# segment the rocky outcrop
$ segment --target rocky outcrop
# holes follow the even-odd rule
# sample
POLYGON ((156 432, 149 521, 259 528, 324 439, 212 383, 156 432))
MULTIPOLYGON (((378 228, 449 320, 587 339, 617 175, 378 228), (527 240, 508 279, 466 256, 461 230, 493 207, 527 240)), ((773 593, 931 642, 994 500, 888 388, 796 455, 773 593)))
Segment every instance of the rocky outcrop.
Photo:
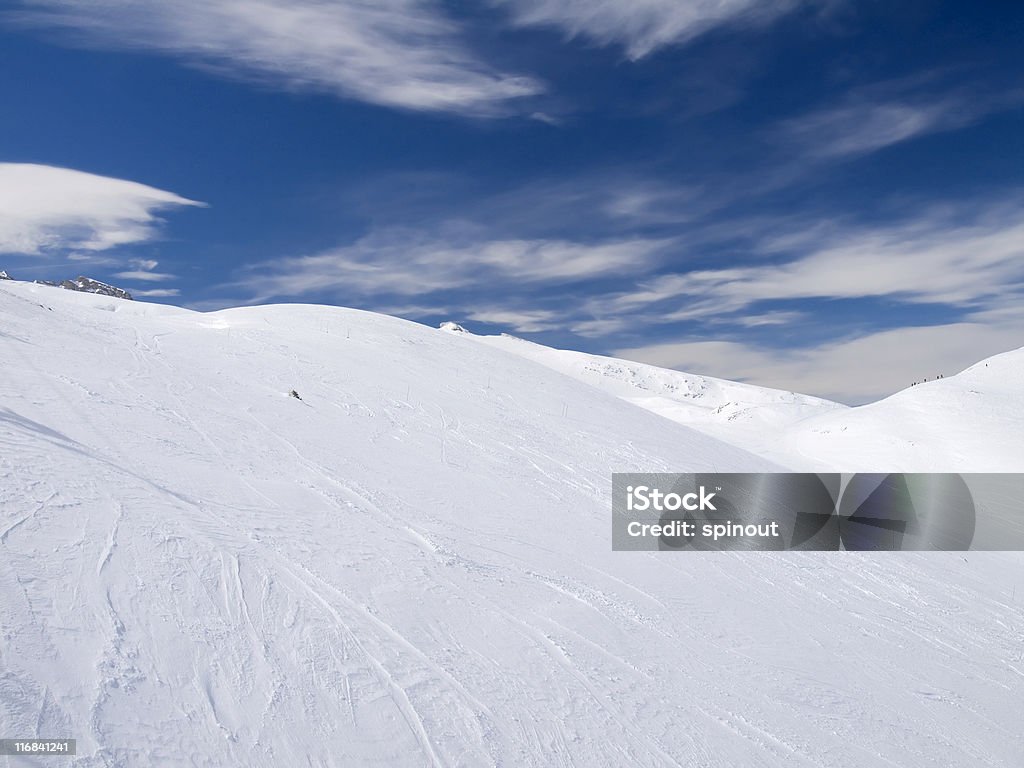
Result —
POLYGON ((68 290, 98 294, 128 300, 133 300, 131 294, 125 290, 94 279, 83 276, 80 276, 72 280, 64 280, 59 282, 43 280, 34 280, 36 284, 58 287, 68 290))

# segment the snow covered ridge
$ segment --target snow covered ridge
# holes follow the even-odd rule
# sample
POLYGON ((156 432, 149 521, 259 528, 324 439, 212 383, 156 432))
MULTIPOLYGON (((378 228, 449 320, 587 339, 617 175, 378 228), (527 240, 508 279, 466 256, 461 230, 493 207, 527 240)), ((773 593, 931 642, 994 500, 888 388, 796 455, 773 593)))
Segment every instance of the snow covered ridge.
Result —
MULTIPOLYGON (((64 280, 59 282, 42 280, 36 280, 32 283, 53 287, 58 287, 69 290, 103 295, 128 300, 133 300, 132 296, 128 291, 85 276, 79 276, 72 280, 64 280)), ((0 280, 15 280, 5 271, 0 271, 0 280)))
POLYGON ((504 333, 498 336, 474 336, 480 341, 542 364, 628 400, 640 406, 664 415, 666 409, 676 408, 675 419, 688 424, 704 422, 755 422, 760 429, 769 424, 787 423, 809 414, 847 408, 823 399, 791 392, 735 382, 608 357, 546 347, 504 333))
POLYGON ((879 556, 815 553, 684 558, 610 551, 610 492, 612 471, 773 471, 780 464, 641 407, 609 391, 477 338, 361 311, 301 305, 253 307, 209 313, 4 281, 0 289, 0 736, 76 738, 78 754, 68 766, 622 766, 974 766, 1018 767, 1023 753, 1019 658, 1024 626, 1022 556, 998 553, 879 556))
POLYGON ((462 328, 460 334, 469 341, 496 348, 535 362, 650 411, 798 471, 883 472, 1024 472, 1024 349, 1008 352, 977 363, 958 375, 920 384, 873 404, 853 408, 811 396, 661 368, 630 361, 546 347, 509 335, 477 336, 462 328))
POLYGON ((1024 349, 1017 349, 985 359, 956 375, 918 384, 875 403, 844 411, 812 417, 791 428, 785 437, 793 453, 814 457, 823 465, 844 468, 854 466, 860 471, 929 471, 928 467, 957 472, 1024 472, 1024 349))

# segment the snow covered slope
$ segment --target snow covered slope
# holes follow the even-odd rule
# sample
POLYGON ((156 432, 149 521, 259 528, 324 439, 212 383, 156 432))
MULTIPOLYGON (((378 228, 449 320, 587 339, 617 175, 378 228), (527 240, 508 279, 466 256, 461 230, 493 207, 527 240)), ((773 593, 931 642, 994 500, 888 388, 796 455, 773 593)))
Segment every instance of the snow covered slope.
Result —
MULTIPOLYGON (((619 470, 771 470, 768 462, 521 357, 415 324, 364 312, 305 306, 247 308, 206 314, 5 281, 0 298, 0 737, 77 737, 79 755, 60 764, 79 766, 569 766, 932 766, 1019 766, 1022 761, 1024 589, 1020 557, 1000 554, 879 556, 622 553, 610 552, 609 473, 619 470)), ((8 758, 8 765, 49 765, 55 761, 8 758)))
POLYGON ((906 472, 1024 472, 1024 348, 982 361, 960 374, 911 387, 877 403, 854 408, 800 394, 717 379, 606 357, 545 347, 511 336, 477 336, 460 329, 459 336, 530 359, 665 417, 799 471, 906 472))
POLYGON ((920 384, 872 404, 812 418, 794 426, 784 439, 795 458, 789 462, 813 462, 850 471, 901 471, 1024 472, 1024 348, 985 359, 957 375, 920 384))
MULTIPOLYGON (((620 359, 542 346, 513 336, 477 336, 459 328, 458 333, 469 339, 504 350, 541 364, 664 417, 760 454, 776 452, 779 431, 811 416, 848 410, 847 406, 811 396, 672 370, 620 359)), ((780 456, 784 461, 791 456, 784 451, 780 456)))

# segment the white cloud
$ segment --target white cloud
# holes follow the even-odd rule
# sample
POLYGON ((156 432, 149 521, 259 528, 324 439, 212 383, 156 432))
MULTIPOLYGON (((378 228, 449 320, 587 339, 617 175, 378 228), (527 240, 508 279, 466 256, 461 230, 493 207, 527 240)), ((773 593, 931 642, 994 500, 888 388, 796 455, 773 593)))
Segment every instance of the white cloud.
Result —
POLYGON ((561 240, 496 240, 454 244, 417 233, 398 231, 370 235, 354 244, 314 255, 267 262, 251 267, 239 284, 254 293, 254 301, 283 296, 299 296, 324 292, 342 292, 348 296, 418 296, 433 292, 470 288, 491 294, 513 284, 563 284, 615 275, 629 276, 650 269, 671 240, 635 239, 590 244, 561 240))
POLYGON ((127 280, 131 280, 151 282, 159 282, 176 279, 175 275, 167 273, 159 273, 142 270, 130 270, 115 273, 115 277, 127 280))
POLYGON ((762 25, 792 10, 806 0, 494 0, 507 8, 516 24, 527 26, 547 26, 561 29, 570 37, 582 36, 601 44, 621 44, 631 59, 639 59, 656 49, 667 45, 684 43, 713 28, 726 25, 762 25))
POLYGON ((148 290, 133 290, 131 292, 134 297, 147 297, 152 298, 175 297, 180 295, 179 289, 150 289, 148 290))
POLYGON ((130 263, 136 269, 115 273, 115 277, 126 280, 133 280, 147 282, 161 282, 176 279, 177 276, 169 273, 154 272, 160 262, 150 259, 133 259, 130 263))
POLYGON ((820 159, 838 159, 868 154, 905 141, 929 134, 957 130, 978 122, 993 113, 1018 106, 1024 98, 1024 93, 1019 90, 996 92, 984 87, 922 95, 921 90, 935 90, 927 74, 912 79, 876 84, 853 91, 841 103, 785 121, 778 128, 776 136, 808 157, 820 159))
POLYGON ((788 325, 806 318, 808 313, 799 311, 772 311, 759 314, 746 314, 733 318, 720 318, 719 321, 734 323, 740 326, 748 328, 772 326, 788 325))
POLYGON ((121 260, 107 256, 101 256, 94 252, 76 252, 72 251, 65 254, 65 258, 70 262, 77 262, 91 265, 97 267, 103 267, 118 266, 122 263, 121 260))
POLYGON ((621 317, 593 318, 573 321, 569 326, 569 330, 579 336, 586 338, 599 338, 609 336, 626 330, 630 325, 630 321, 621 317))
POLYGON ((557 312, 544 310, 482 309, 470 310, 467 315, 469 319, 498 326, 503 326, 516 332, 527 333, 534 333, 554 330, 560 328, 561 315, 557 312))
POLYGON ((1024 217, 1018 204, 999 206, 963 224, 964 211, 931 213, 901 225, 860 229, 838 225, 824 228, 810 224, 800 233, 764 240, 753 247, 767 263, 662 275, 605 301, 605 312, 630 313, 658 305, 662 322, 719 317, 742 311, 760 301, 886 297, 909 303, 937 303, 966 308, 988 307, 1020 301, 1024 292, 1024 217))
POLYGON ((1021 346, 1024 341, 1023 322, 995 326, 972 322, 922 327, 899 328, 803 348, 778 350, 738 342, 712 341, 669 343, 615 350, 616 356, 669 368, 815 395, 851 404, 869 402, 897 391, 925 378, 954 374, 983 358, 1021 346))
POLYGON ((543 89, 535 79, 498 73, 473 54, 460 39, 460 26, 445 16, 436 0, 190 0, 93 0, 87 3, 70 0, 22 0, 27 9, 13 17, 23 23, 73 32, 88 42, 110 47, 148 49, 181 57, 187 61, 233 75, 264 80, 288 87, 311 88, 386 106, 487 115, 505 112, 509 100, 537 94, 543 89))
POLYGON ((36 255, 53 250, 101 251, 123 245, 142 242, 153 238, 160 220, 154 213, 168 208, 203 205, 175 194, 137 183, 56 167, 30 164, 0 163, 0 252, 36 255))
POLYGON ((601 192, 605 198, 600 207, 607 216, 634 224, 643 225, 682 224, 708 211, 715 204, 706 199, 706 190, 694 187, 612 178, 605 182, 601 192))
POLYGON ((911 104, 897 102, 853 104, 813 113, 787 123, 784 128, 788 138, 799 146, 805 146, 812 155, 824 157, 848 156, 866 154, 926 133, 958 127, 965 124, 965 116, 954 104, 940 102, 911 104))

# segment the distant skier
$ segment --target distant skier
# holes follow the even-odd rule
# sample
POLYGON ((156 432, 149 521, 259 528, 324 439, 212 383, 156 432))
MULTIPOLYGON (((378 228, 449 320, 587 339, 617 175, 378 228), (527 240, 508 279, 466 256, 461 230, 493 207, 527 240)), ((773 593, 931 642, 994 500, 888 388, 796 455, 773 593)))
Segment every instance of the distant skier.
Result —
POLYGON ((292 389, 289 393, 289 396, 299 400, 302 401, 302 399, 299 395, 296 390, 292 389))

